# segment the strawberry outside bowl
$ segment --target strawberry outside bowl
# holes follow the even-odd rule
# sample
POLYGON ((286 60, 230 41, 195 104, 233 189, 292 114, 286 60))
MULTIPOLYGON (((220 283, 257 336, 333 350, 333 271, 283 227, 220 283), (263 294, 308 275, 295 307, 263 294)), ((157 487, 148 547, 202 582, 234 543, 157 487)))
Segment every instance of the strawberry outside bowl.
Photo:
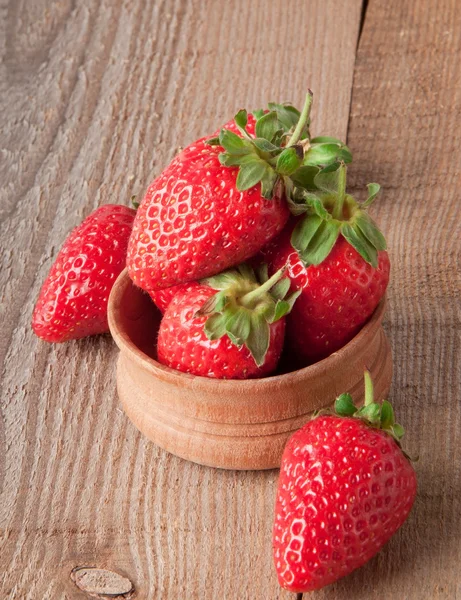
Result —
POLYGON ((364 399, 363 372, 367 367, 374 381, 376 402, 385 398, 389 390, 392 376, 392 357, 389 343, 381 326, 386 304, 383 300, 367 323, 353 339, 341 349, 320 362, 305 368, 260 379, 240 380, 219 380, 182 373, 160 364, 156 359, 156 338, 161 316, 148 295, 133 284, 125 270, 118 278, 111 292, 108 311, 110 331, 120 350, 117 368, 117 388, 122 407, 129 418, 140 431, 158 446, 182 458, 204 465, 226 469, 257 470, 279 467, 284 447, 289 437, 311 418, 313 411, 330 406, 340 393, 349 391, 356 402, 364 399))

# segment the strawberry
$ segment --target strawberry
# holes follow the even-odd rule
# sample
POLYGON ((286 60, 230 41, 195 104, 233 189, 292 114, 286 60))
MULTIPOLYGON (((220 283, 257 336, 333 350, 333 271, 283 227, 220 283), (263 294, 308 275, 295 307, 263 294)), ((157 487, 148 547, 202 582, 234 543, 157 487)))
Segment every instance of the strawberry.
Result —
POLYGON ((350 161, 350 152, 337 140, 327 143, 308 139, 308 124, 312 95, 308 93, 302 114, 290 105, 269 104, 269 112, 257 111, 254 116, 241 109, 233 121, 221 130, 218 136, 202 138, 185 148, 150 185, 139 207, 129 244, 127 262, 129 275, 136 284, 148 292, 200 279, 220 272, 251 257, 284 228, 289 215, 286 199, 287 189, 291 195, 300 181, 300 186, 317 162, 323 164, 339 156, 350 161))
POLYGON ((269 263, 271 273, 285 266, 294 290, 301 291, 300 297, 287 320, 287 340, 293 359, 303 366, 320 360, 339 349, 352 339, 370 317, 383 296, 389 280, 390 266, 385 239, 367 212, 379 189, 378 184, 369 184, 370 195, 365 203, 359 204, 352 196, 345 194, 346 167, 342 165, 338 170, 329 172, 327 168, 313 179, 320 190, 317 194, 310 192, 302 192, 301 202, 293 206, 295 212, 307 212, 303 218, 292 219, 282 233, 262 251, 263 259, 269 263))
POLYGON ((37 336, 49 342, 62 342, 108 331, 107 312, 108 299, 113 284, 125 265, 128 241, 136 211, 123 205, 104 205, 93 212, 78 226, 67 237, 41 289, 32 317, 32 327, 37 336))
POLYGON ((181 285, 174 286, 167 288, 157 290, 149 291, 149 295, 159 310, 164 313, 172 300, 177 293, 182 290, 186 288, 189 284, 179 284, 181 285))
POLYGON ((314 418, 290 438, 283 455, 277 495, 273 536, 274 561, 280 585, 290 591, 307 592, 319 589, 350 573, 374 556, 407 519, 415 499, 417 485, 415 471, 399 446, 404 429, 394 422, 392 406, 386 400, 380 405, 374 402, 371 378, 367 372, 365 404, 360 410, 356 409, 349 394, 343 394, 336 401, 336 415, 323 414, 314 418))
POLYGON ((238 379, 261 377, 275 370, 283 347, 286 314, 291 310, 297 294, 285 297, 291 283, 285 278, 281 280, 282 270, 267 279, 267 270, 260 273, 262 284, 257 281, 253 269, 246 265, 240 265, 237 270, 230 270, 199 283, 186 284, 174 297, 167 308, 160 325, 157 347, 158 360, 169 367, 192 374, 215 378, 238 379))

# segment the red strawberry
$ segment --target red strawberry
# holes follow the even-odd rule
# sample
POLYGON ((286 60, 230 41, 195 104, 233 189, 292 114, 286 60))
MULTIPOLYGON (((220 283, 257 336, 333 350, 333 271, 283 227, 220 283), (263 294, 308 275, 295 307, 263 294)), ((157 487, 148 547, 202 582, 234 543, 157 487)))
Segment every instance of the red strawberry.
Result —
POLYGON ((348 393, 340 396, 335 404, 337 413, 347 416, 323 415, 315 418, 294 434, 286 446, 282 460, 276 505, 273 537, 274 559, 280 585, 290 591, 307 592, 319 589, 350 573, 373 557, 406 520, 414 502, 417 484, 415 472, 400 447, 399 441, 404 430, 395 422, 391 405, 386 400, 380 405, 373 402, 371 378, 366 373, 366 405, 357 412, 348 393))
POLYGON ((296 294, 284 299, 290 285, 287 279, 280 280, 281 271, 261 285, 257 282, 253 270, 246 265, 241 265, 238 270, 228 271, 207 280, 207 283, 193 283, 186 285, 176 294, 166 310, 160 326, 157 347, 159 361, 173 369, 208 377, 232 379, 244 379, 264 376, 275 370, 283 347, 285 324, 284 317, 292 307, 296 294))
MULTIPOLYGON (((270 112, 257 111, 257 120, 243 110, 236 115, 235 120, 219 133, 219 137, 200 139, 183 150, 150 186, 138 210, 129 245, 127 263, 130 277, 141 288, 150 291, 196 280, 217 273, 252 256, 267 242, 283 229, 289 215, 285 190, 294 186, 294 177, 305 162, 314 163, 320 151, 315 144, 305 152, 309 110, 312 98, 309 93, 302 115, 291 106, 270 105, 270 112)), ((340 143, 328 144, 330 155, 349 154, 340 143)), ((325 153, 320 152, 322 163, 325 159, 325 153)), ((325 150, 325 143, 317 145, 325 150)))
POLYGON ((174 286, 167 288, 151 291, 149 291, 149 295, 155 304, 162 313, 164 313, 174 297, 178 292, 186 288, 189 284, 179 284, 181 285, 174 286))
POLYGON ((280 235, 263 252, 264 259, 269 263, 271 273, 285 266, 292 281, 292 289, 302 292, 287 322, 287 341, 295 360, 304 365, 323 359, 349 342, 372 314, 385 292, 389 279, 390 265, 384 238, 366 211, 379 189, 376 183, 371 185, 369 200, 361 205, 344 192, 345 182, 341 183, 343 192, 334 190, 326 177, 345 177, 345 166, 335 173, 322 173, 314 179, 322 191, 317 196, 311 193, 304 194, 305 204, 295 208, 309 211, 304 218, 291 221, 280 235))
POLYGON ((125 266, 127 246, 136 210, 120 205, 104 205, 93 212, 77 227, 67 237, 42 287, 33 313, 32 326, 37 336, 49 342, 62 342, 108 331, 107 314, 107 304, 112 285, 125 266))

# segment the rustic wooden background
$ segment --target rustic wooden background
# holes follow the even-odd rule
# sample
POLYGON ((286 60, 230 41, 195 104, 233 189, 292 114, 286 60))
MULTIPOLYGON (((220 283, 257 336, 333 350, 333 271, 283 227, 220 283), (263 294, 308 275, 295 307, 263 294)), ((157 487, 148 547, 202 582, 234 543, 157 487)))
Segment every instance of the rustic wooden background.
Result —
POLYGON ((106 567, 130 577, 140 599, 291 600, 295 596, 279 591, 271 560, 271 527, 277 472, 225 472, 189 464, 162 451, 141 437, 119 409, 114 384, 116 349, 108 336, 53 347, 34 338, 28 323, 40 285, 67 232, 100 203, 124 203, 170 160, 177 148, 224 123, 240 106, 256 107, 270 100, 301 101, 308 85, 315 93, 313 132, 346 136, 355 156, 350 185, 359 191, 368 181, 381 181, 384 191, 374 213, 388 236, 393 267, 387 326, 396 362, 392 398, 407 432, 406 446, 411 454, 418 455, 419 496, 410 519, 377 558, 348 578, 315 596, 320 600, 461 599, 461 563, 460 229, 461 7, 457 0, 369 0, 252 0, 0 0, 0 161, 1 290, 0 549, 0 598, 5 599, 85 599, 70 580, 70 569, 79 565, 106 567))

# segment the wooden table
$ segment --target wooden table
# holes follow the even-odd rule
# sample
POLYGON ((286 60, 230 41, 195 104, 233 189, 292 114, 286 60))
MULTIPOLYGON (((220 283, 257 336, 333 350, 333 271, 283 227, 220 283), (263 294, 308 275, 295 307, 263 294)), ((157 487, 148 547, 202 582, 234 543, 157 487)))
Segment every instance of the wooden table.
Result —
POLYGON ((126 575, 134 584, 138 599, 295 599, 278 588, 271 560, 271 525, 278 472, 226 472, 193 465, 161 451, 138 433, 119 409, 114 382, 116 349, 109 336, 52 346, 35 339, 29 325, 32 308, 41 284, 67 232, 98 205, 109 202, 126 203, 170 160, 178 148, 224 123, 239 107, 257 107, 273 99, 301 103, 307 86, 315 91, 313 132, 346 137, 356 160, 350 171, 351 190, 360 192, 369 181, 379 181, 385 190, 373 211, 387 235, 393 266, 387 325, 396 364, 391 397, 407 430, 406 447, 411 455, 418 455, 419 496, 409 521, 374 560, 351 576, 314 597, 320 600, 461 599, 461 548, 460 239, 461 6, 457 0, 328 1, 271 0, 0 0, 1 243, 2 365, 0 439, 0 598, 4 599, 86 599, 69 578, 71 569, 80 565, 104 567, 126 575))

